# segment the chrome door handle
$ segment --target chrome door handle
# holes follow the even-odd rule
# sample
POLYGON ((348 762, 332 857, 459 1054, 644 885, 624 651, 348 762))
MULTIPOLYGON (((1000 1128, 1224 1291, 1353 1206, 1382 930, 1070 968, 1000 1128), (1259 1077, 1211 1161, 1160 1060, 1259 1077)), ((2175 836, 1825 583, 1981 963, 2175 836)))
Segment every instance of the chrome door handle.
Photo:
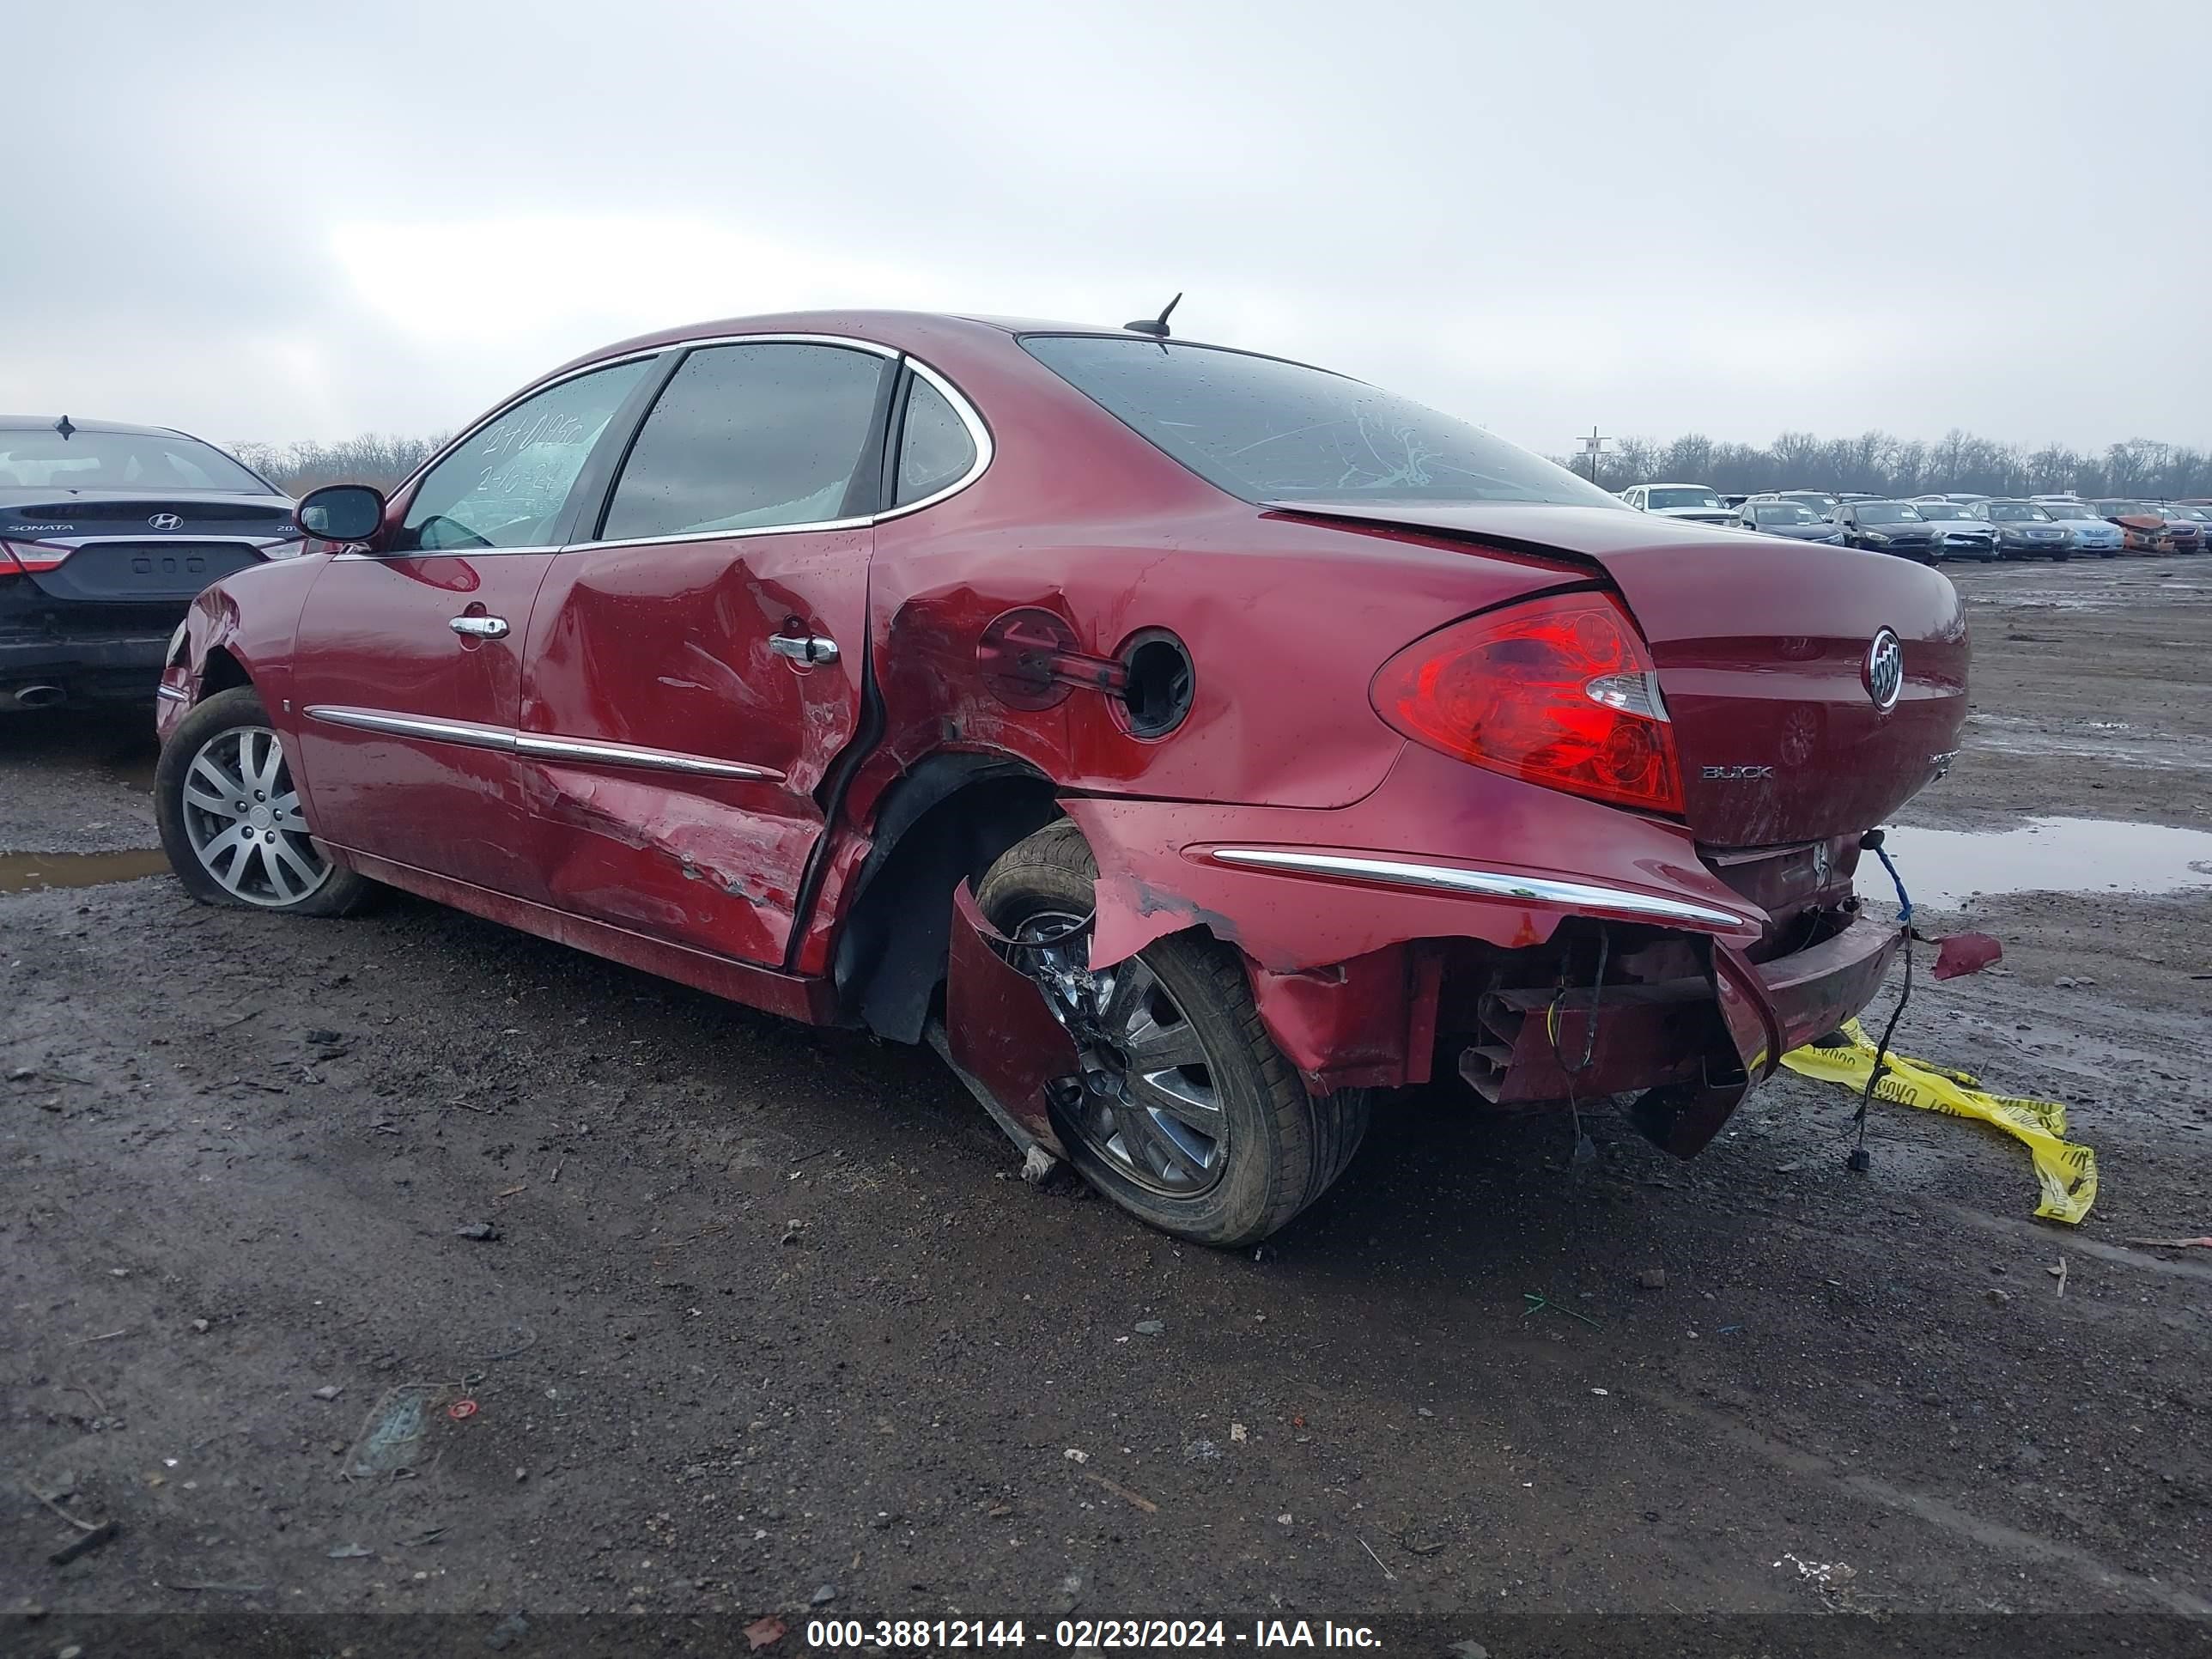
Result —
POLYGON ((506 637, 510 632, 509 623, 503 618, 489 616, 462 616, 451 618, 448 625, 456 634, 485 639, 495 639, 506 637))
POLYGON ((824 636, 798 636, 780 635, 770 637, 769 647, 775 653, 795 661, 806 664, 835 664, 839 659, 839 651, 835 641, 824 636))

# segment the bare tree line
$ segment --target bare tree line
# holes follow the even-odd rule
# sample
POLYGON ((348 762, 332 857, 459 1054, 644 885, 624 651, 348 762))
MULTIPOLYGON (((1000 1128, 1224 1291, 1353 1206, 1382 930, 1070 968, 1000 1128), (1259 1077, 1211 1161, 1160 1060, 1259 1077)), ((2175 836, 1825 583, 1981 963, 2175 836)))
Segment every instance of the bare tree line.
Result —
MULTIPOLYGON (((1694 432, 1664 443, 1646 438, 1626 438, 1602 461, 1598 482, 1609 487, 1661 480, 1704 483, 1733 493, 1794 488, 1866 490, 1896 495, 1949 490, 2011 495, 2072 490, 2086 497, 2142 495, 2159 499, 2212 495, 2212 453, 2137 438, 2087 454, 2056 443, 2032 451, 1955 430, 1933 443, 1871 431, 1855 438, 1823 440, 1810 433, 1784 431, 1768 447, 1717 441, 1694 432)), ((360 482, 390 489, 445 443, 446 439, 369 434, 336 442, 239 443, 233 453, 294 496, 329 482, 360 482)), ((1554 457, 1560 464, 1586 471, 1587 465, 1554 457)))
MULTIPOLYGON (((1709 484, 1719 490, 1746 493, 1790 488, 1862 490, 1898 496, 1945 491, 1972 491, 2002 495, 2072 491, 2084 497, 2138 495, 2160 499, 2212 495, 2212 453, 2136 438, 2087 453, 2056 443, 2033 450, 1953 430, 1939 441, 1903 440, 1877 430, 1853 438, 1822 439, 1808 432, 1784 432, 1768 447, 1717 441, 1694 432, 1664 443, 1644 438, 1624 439, 1601 462, 1598 483, 1617 489, 1638 482, 1674 481, 1709 484)), ((1588 475, 1588 462, 1553 458, 1588 475)))
POLYGON ((420 438, 368 434, 332 443, 299 441, 283 444, 250 441, 232 446, 232 453, 280 489, 295 497, 323 484, 343 482, 368 483, 387 489, 399 482, 447 441, 443 435, 420 438))

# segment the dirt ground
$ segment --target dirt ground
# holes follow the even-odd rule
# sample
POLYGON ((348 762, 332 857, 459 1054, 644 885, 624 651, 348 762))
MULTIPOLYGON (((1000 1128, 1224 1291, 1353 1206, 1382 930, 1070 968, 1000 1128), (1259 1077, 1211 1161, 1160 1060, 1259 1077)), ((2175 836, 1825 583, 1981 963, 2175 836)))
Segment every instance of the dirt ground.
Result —
MULTIPOLYGON (((2125 853, 2079 859, 2055 892, 1973 901, 1973 921, 2005 942, 2000 971, 1915 988, 1898 1047, 2073 1108, 2073 1135, 2097 1149, 2103 1192, 2081 1227, 2039 1223, 2027 1153, 1992 1130, 1894 1107, 1875 1114, 1871 1174, 1846 1173, 1851 1097, 1787 1075, 1755 1097, 1706 1156, 1679 1164, 1604 1117, 1596 1170, 1575 1173, 1559 1121, 1491 1122, 1443 1091, 1391 1102, 1338 1191, 1263 1250, 1227 1255, 1176 1246, 1066 1184, 1033 1190, 981 1113, 930 1055, 803 1030, 410 899, 352 922, 301 922, 194 907, 168 878, 40 886, 149 869, 150 750, 137 717, 0 725, 0 850, 114 855, 103 864, 0 858, 0 1609, 46 1611, 14 1631, 47 1651, 82 1614, 252 1610, 515 1612, 778 1616, 876 1618, 1423 1617, 1465 1628, 1516 1611, 2212 1611, 2212 1255, 2127 1242, 2212 1233, 2212 892, 2129 896, 2125 853), (48 1559, 76 1531, 27 1488, 119 1534, 65 1566, 48 1559)), ((1913 878, 1912 827, 2001 830, 2049 814, 2212 828, 2212 558, 1965 569, 1977 641, 1975 716, 1955 772, 1910 808, 1892 844, 1913 878)))

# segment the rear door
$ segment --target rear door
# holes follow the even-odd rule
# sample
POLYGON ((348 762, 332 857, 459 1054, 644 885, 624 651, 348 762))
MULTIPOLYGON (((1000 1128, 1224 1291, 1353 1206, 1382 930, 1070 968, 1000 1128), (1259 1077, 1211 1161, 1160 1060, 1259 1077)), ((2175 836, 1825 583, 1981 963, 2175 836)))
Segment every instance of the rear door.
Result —
POLYGON ((697 346, 673 370, 616 472, 595 532, 554 559, 531 619, 520 743, 555 903, 576 914, 757 963, 782 964, 808 860, 825 832, 821 786, 860 728, 865 682, 867 578, 890 396, 899 372, 895 354, 846 342, 785 338, 697 346))
POLYGON ((624 407, 641 393, 654 365, 648 358, 577 374, 517 402, 475 429, 394 503, 383 551, 334 556, 309 593, 297 628, 290 689, 313 830, 336 845, 522 897, 543 898, 544 883, 526 834, 529 821, 514 751, 522 681, 522 651, 533 600, 573 517, 571 498, 596 447, 628 429, 624 407))

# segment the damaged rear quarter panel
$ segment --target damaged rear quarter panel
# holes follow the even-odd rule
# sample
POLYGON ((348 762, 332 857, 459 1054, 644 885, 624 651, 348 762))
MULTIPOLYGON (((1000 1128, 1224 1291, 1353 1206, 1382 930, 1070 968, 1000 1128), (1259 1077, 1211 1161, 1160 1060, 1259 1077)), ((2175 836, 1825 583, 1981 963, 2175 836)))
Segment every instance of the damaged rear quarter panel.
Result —
MULTIPOLYGON (((1244 951, 1269 1029, 1312 1084, 1402 1078, 1420 1000, 1407 940, 1466 937, 1507 947, 1542 942, 1565 913, 1555 907, 1321 883, 1205 862, 1187 850, 1209 842, 1365 848, 1549 874, 1567 870, 1741 909, 1701 865, 1683 829, 1525 785, 1409 745, 1373 712, 1369 684, 1382 662, 1415 640, 1474 611, 1592 579, 1588 566, 1406 535, 1363 534, 1256 508, 1206 485, 1026 358, 967 364, 955 342, 933 360, 955 380, 985 380, 998 453, 978 485, 922 513, 878 525, 870 596, 872 653, 888 717, 882 743, 854 785, 848 816, 864 830, 885 789, 927 755, 947 748, 1005 755, 1052 782, 1100 865, 1093 964, 1104 966, 1169 933, 1198 927, 1244 951), (1063 617, 1084 654, 1112 659, 1142 629, 1171 632, 1189 652, 1195 684, 1188 717, 1164 738, 1138 738, 1112 696, 1074 688, 1045 710, 1012 708, 983 676, 977 649, 994 617, 1030 607, 1063 617)), ((832 871, 823 899, 833 909, 848 902, 850 863, 832 871)))
MULTIPOLYGON (((993 750, 1024 761, 1065 791, 1322 807, 1356 801, 1379 783, 1404 741, 1372 712, 1367 687, 1379 665, 1407 643, 1462 615, 1583 576, 1555 562, 1407 539, 1368 538, 1267 513, 1215 489, 1144 441, 1000 335, 982 356, 967 339, 945 344, 935 366, 975 386, 997 441, 992 466, 969 489, 917 514, 879 523, 871 582, 872 646, 888 717, 884 764, 870 769, 872 789, 941 745, 993 750), (1114 659, 1143 630, 1166 630, 1187 648, 1195 672, 1189 714, 1168 735, 1135 737, 1115 697, 1079 689, 1043 711, 1012 708, 986 683, 977 656, 985 628, 1008 611, 1035 608, 1064 618, 1085 654, 1114 659)), ((870 793, 855 790, 854 816, 865 822, 870 793)))
POLYGON ((1639 894, 1709 907, 1744 917, 1741 930, 1713 929, 1747 942, 1759 937, 1759 915, 1705 869, 1683 826, 1564 795, 1408 745, 1378 788, 1353 805, 1327 813, 1274 807, 1073 798, 1066 801, 1101 865, 1093 965, 1104 966, 1169 933, 1197 925, 1236 945, 1259 967, 1279 974, 1324 967, 1413 939, 1462 937, 1510 949, 1542 943, 1572 908, 1538 901, 1441 894, 1237 867, 1211 861, 1205 850, 1222 846, 1342 850, 1542 878, 1565 872, 1639 894))

